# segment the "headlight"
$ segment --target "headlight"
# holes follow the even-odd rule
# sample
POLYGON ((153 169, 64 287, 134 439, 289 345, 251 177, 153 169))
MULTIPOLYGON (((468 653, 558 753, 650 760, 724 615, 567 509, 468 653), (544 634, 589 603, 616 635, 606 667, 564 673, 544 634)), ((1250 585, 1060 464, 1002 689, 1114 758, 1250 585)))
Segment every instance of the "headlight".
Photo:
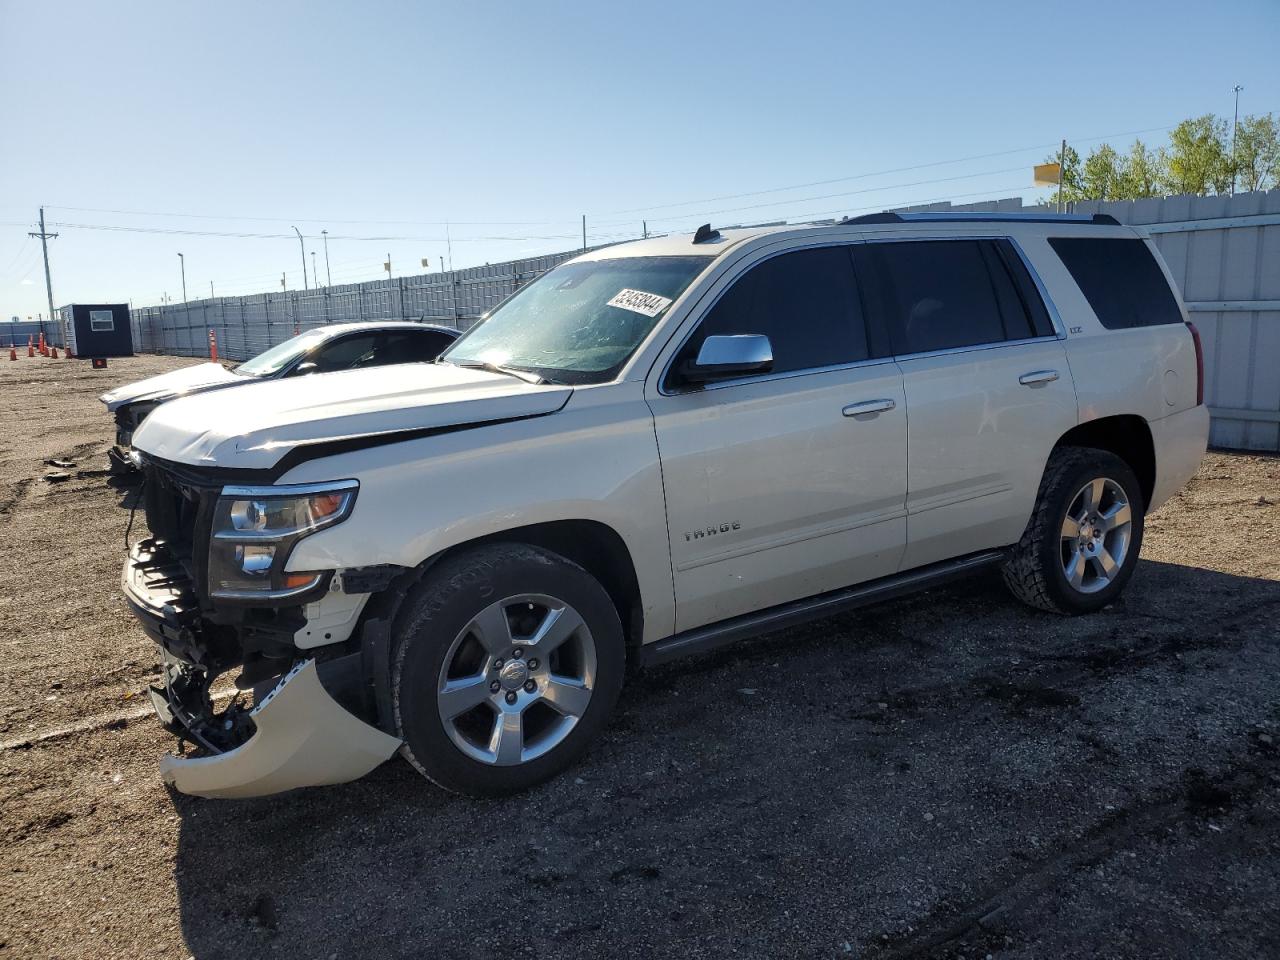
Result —
POLYGON ((346 480, 331 483, 253 487, 225 486, 215 508, 209 551, 208 584, 211 596, 239 600, 275 600, 305 593, 318 585, 328 571, 286 573, 284 569, 294 545, 308 535, 345 519, 351 513, 359 486, 358 481, 346 480))

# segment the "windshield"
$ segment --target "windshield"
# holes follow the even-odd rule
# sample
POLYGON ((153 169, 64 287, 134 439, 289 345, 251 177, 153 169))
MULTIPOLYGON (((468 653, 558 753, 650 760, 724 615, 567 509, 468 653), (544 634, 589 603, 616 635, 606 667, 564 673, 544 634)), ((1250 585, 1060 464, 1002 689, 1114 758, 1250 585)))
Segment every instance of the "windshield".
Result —
POLYGON ((241 375, 255 377, 265 377, 276 373, 329 337, 329 332, 317 329, 307 331, 291 338, 240 364, 233 368, 234 372, 241 375))
POLYGON ((709 255, 623 258, 563 264, 525 287, 457 341, 440 359, 453 364, 486 363, 532 372, 552 382, 576 384, 600 383, 612 379, 657 323, 660 316, 712 259, 709 255))

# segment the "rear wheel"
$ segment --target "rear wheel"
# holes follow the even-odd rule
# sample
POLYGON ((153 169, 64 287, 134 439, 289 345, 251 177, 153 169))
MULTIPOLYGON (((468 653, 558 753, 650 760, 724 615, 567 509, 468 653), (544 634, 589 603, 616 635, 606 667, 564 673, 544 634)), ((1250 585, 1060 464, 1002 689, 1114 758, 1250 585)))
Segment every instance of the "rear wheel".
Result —
POLYGON ((402 752, 421 773, 448 789, 481 796, 518 791, 546 779, 572 763, 605 725, 621 688, 626 654, 619 617, 606 591, 584 569, 557 555, 527 545, 501 544, 471 550, 441 564, 419 587, 397 623, 392 689, 397 728, 405 743, 402 752))
POLYGON ((1137 563, 1143 532, 1145 505, 1137 478, 1125 462, 1107 451, 1071 447, 1055 450, 1048 461, 1032 520, 1004 566, 1004 580, 1016 597, 1039 609, 1065 614, 1090 613, 1113 601, 1124 588, 1137 563))

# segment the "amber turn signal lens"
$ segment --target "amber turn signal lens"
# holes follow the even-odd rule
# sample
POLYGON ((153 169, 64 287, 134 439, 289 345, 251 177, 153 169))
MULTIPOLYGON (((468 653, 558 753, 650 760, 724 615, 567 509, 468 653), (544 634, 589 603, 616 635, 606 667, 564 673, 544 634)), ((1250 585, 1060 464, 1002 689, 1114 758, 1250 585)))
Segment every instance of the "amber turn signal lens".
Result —
POLYGON ((286 589, 291 589, 304 587, 310 585, 315 579, 317 575, 314 573, 285 573, 283 576, 283 584, 286 589))
POLYGON ((321 518, 330 516, 336 513, 342 508, 345 494, 323 494, 311 497, 312 513, 315 518, 321 518))

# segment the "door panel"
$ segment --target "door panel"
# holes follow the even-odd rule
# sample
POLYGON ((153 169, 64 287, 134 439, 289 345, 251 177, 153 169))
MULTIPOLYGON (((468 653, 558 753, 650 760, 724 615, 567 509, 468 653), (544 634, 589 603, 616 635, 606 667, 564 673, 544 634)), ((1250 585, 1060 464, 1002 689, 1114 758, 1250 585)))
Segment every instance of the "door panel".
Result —
POLYGON ((905 542, 906 407, 901 374, 892 360, 766 379, 650 399, 662 463, 679 631, 896 572, 905 542), (844 410, 858 403, 882 408, 877 410, 844 410))
POLYGON ((1019 540, 1033 508, 1044 466, 1056 440, 1077 423, 1076 397, 1062 341, 1046 339, 898 360, 903 373, 909 420, 907 548, 902 568, 915 567, 983 549, 1011 544, 1019 540))

